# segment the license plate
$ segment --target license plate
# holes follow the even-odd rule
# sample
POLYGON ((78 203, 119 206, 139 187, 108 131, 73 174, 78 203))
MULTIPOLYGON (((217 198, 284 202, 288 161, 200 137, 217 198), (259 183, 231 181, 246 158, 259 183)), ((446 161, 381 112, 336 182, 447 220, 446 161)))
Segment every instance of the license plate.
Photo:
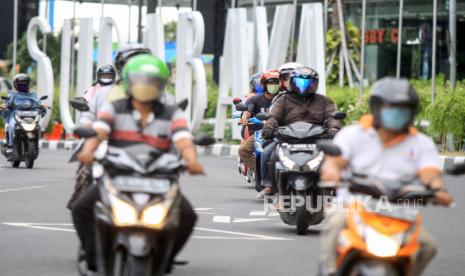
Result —
POLYGON ((309 151, 316 150, 316 144, 291 144, 290 146, 290 150, 293 151, 309 151))
POLYGON ((16 112, 17 116, 22 117, 33 117, 38 116, 38 112, 36 111, 18 111, 16 112))
POLYGON ((119 190, 125 192, 125 191, 130 192, 143 192, 152 193, 163 194, 168 192, 170 188, 170 179, 141 178, 137 177, 126 177, 120 176, 113 179, 113 185, 119 190))

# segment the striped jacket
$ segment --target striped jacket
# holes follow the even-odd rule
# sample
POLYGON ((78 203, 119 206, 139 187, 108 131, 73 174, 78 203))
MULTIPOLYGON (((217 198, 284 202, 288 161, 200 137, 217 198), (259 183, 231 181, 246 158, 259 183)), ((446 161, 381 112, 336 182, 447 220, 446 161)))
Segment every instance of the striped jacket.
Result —
POLYGON ((93 125, 94 128, 102 129, 108 133, 109 137, 109 145, 119 147, 123 147, 141 144, 147 144, 163 151, 169 151, 172 147, 172 143, 184 138, 191 138, 191 134, 188 127, 188 121, 183 111, 176 106, 166 105, 159 102, 154 102, 153 111, 149 116, 147 125, 143 129, 140 123, 140 113, 132 108, 131 100, 123 99, 109 103, 105 103, 99 110, 97 116, 97 120, 93 125))

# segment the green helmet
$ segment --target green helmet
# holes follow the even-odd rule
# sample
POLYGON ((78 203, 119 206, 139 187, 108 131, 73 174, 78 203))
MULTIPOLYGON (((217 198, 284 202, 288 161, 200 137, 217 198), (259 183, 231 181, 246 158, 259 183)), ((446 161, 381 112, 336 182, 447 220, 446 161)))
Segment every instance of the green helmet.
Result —
POLYGON ((145 54, 141 54, 129 59, 122 71, 122 84, 125 90, 129 95, 137 100, 145 102, 157 100, 161 96, 168 81, 170 74, 168 67, 163 61, 153 55, 145 54))

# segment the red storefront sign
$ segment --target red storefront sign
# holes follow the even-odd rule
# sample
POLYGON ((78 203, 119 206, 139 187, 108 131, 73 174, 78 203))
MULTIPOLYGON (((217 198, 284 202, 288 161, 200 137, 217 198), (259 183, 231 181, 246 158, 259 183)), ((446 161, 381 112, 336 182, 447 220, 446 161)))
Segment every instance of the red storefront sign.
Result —
POLYGON ((365 43, 368 44, 381 44, 387 42, 391 42, 389 43, 396 44, 398 41, 398 29, 396 28, 394 29, 380 29, 366 30, 365 35, 365 43))

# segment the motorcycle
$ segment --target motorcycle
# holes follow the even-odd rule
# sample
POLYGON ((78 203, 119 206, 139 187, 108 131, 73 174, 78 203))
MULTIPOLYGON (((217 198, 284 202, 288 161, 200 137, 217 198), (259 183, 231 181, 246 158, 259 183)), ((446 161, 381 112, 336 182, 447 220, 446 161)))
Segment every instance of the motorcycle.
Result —
MULTIPOLYGON (((303 122, 296 122, 286 126, 279 127, 274 136, 278 141, 276 151, 278 159, 275 165, 275 182, 277 187, 278 197, 278 211, 280 216, 284 223, 296 226, 296 231, 298 235, 306 235, 308 227, 319 223, 324 219, 324 211, 323 204, 318 204, 321 200, 323 196, 331 196, 332 191, 319 189, 318 184, 320 174, 320 170, 324 157, 324 153, 317 147, 316 142, 320 139, 327 137, 325 126, 327 122, 324 122, 320 125, 303 122), (289 202, 286 207, 284 202, 289 202)), ((330 117, 340 121, 345 118, 346 114, 342 112, 335 112, 330 117)))
MULTIPOLYGON (((417 253, 420 248, 419 237, 422 230, 422 216, 420 212, 420 208, 431 202, 434 197, 434 192, 416 180, 404 183, 389 180, 357 176, 352 176, 344 180, 342 186, 348 189, 351 193, 364 196, 351 201, 349 205, 346 228, 339 234, 337 256, 337 271, 335 275, 378 275, 393 276, 410 275, 417 253), (383 199, 383 208, 378 208, 380 203, 379 199, 383 199)), ((318 146, 328 155, 337 156, 341 154, 340 149, 329 141, 322 141, 318 146)), ((320 188, 333 187, 333 183, 319 183, 320 188)), ((463 170, 455 174, 464 174, 463 170)))
MULTIPOLYGON (((41 136, 41 131, 39 121, 46 111, 41 105, 41 101, 47 100, 48 96, 43 96, 36 102, 32 103, 30 100, 18 102, 13 102, 9 108, 13 108, 17 109, 14 113, 14 118, 16 122, 16 126, 13 137, 13 148, 11 153, 6 152, 7 148, 4 144, 1 151, 11 164, 13 168, 18 168, 21 162, 24 161, 27 168, 31 169, 34 165, 34 161, 37 159, 39 152, 39 140, 41 136)), ((2 96, 3 101, 9 101, 10 97, 2 96)), ((5 129, 8 129, 8 125, 5 123, 5 129)), ((6 137, 8 137, 8 133, 6 133, 6 137)))
MULTIPOLYGON (((111 147, 105 144, 101 144, 95 154, 95 161, 93 167, 93 175, 95 183, 99 187, 100 199, 95 206, 96 228, 97 263, 100 275, 121 275, 134 276, 163 275, 167 267, 174 241, 176 230, 179 224, 180 205, 179 180, 180 173, 184 171, 185 164, 177 155, 170 153, 164 153, 145 145, 139 145, 122 148, 111 147)), ((97 135, 93 129, 82 128, 77 128, 74 133, 81 138, 89 138, 97 135)), ((211 145, 215 141, 210 138, 203 137, 195 139, 195 144, 203 146, 211 145)))

